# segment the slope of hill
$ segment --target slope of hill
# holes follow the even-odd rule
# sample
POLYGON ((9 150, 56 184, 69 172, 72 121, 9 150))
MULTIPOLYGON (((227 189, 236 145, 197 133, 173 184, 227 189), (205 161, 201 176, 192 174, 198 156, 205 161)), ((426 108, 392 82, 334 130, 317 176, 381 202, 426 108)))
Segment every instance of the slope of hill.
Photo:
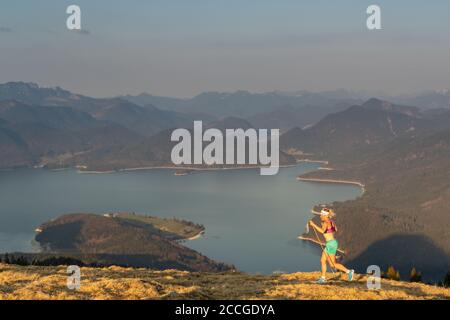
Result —
POLYGON ((357 276, 357 280, 351 283, 341 279, 332 280, 326 285, 315 284, 319 273, 297 273, 265 276, 234 272, 218 273, 196 273, 173 270, 158 271, 115 267, 103 268, 81 268, 81 281, 79 290, 68 290, 67 285, 67 267, 23 267, 12 265, 0 264, 0 299, 137 299, 187 299, 191 300, 204 299, 306 299, 322 300, 335 299, 356 300, 367 299, 371 300, 386 299, 400 300, 405 299, 432 299, 445 300, 450 299, 450 289, 422 284, 386 280, 382 278, 380 290, 367 290, 367 276, 357 276))
POLYGON ((441 129, 450 128, 450 123, 443 121, 440 116, 426 115, 414 107, 396 105, 377 99, 371 99, 360 106, 353 106, 341 112, 331 114, 325 117, 315 125, 306 129, 294 128, 285 133, 281 138, 280 145, 283 150, 295 150, 310 154, 319 159, 325 158, 337 162, 343 162, 347 163, 350 159, 354 160, 369 156, 374 152, 378 152, 387 143, 403 137, 413 137, 437 131, 441 129))
POLYGON ((69 107, 30 106, 17 101, 0 101, 0 147, 3 151, 0 168, 5 168, 46 164, 51 158, 53 162, 60 162, 59 156, 65 157, 101 147, 106 147, 134 143, 140 140, 141 136, 119 125, 98 120, 86 113, 69 107))
POLYGON ((255 114, 247 119, 258 128, 278 128, 283 132, 296 127, 300 127, 301 128, 313 125, 327 115, 341 111, 342 111, 350 106, 344 102, 333 105, 326 105, 294 107, 290 105, 286 105, 279 107, 274 110, 269 112, 255 114))
POLYGON ((224 134, 226 129, 235 129, 239 128, 245 130, 252 128, 254 128, 253 124, 252 124, 248 121, 242 118, 229 116, 231 117, 225 117, 218 120, 207 123, 205 127, 205 130, 209 128, 214 128, 218 129, 223 132, 224 134))
POLYGON ((182 110, 179 110, 189 99, 176 98, 160 96, 153 95, 146 93, 142 93, 137 95, 129 95, 119 96, 119 98, 124 99, 140 106, 153 105, 164 110, 178 110, 182 113, 182 110))
POLYGON ((148 137, 161 131, 169 128, 184 127, 188 126, 192 121, 188 116, 172 111, 161 110, 151 105, 147 105, 144 107, 139 106, 125 100, 114 98, 116 99, 104 99, 103 106, 90 113, 97 119, 102 120, 121 125, 144 136, 148 137))
MULTIPOLYGON (((102 148, 74 156, 65 160, 62 165, 69 166, 77 166, 84 167, 88 171, 110 171, 124 169, 144 168, 153 167, 175 167, 171 160, 171 153, 172 149, 177 143, 170 140, 172 130, 164 130, 144 140, 125 146, 112 147, 102 148)), ((248 121, 235 117, 227 117, 220 120, 204 125, 204 130, 211 127, 217 128, 223 132, 225 129, 235 129, 240 128, 247 129, 253 127, 248 121)), ((296 163, 295 158, 280 150, 279 159, 281 165, 291 165, 296 163)), ((210 168, 214 168, 233 167, 235 165, 206 165, 185 165, 188 167, 195 167, 199 169, 210 168)))
MULTIPOLYGON (((372 127, 367 117, 350 118, 351 127, 345 121, 339 122, 339 116, 334 115, 329 117, 336 119, 334 137, 326 135, 311 136, 311 151, 321 150, 315 156, 323 160, 329 159, 334 170, 323 170, 302 175, 302 179, 314 179, 359 181, 365 185, 365 195, 355 200, 334 204, 340 229, 339 239, 348 253, 347 259, 361 270, 372 263, 387 268, 390 264, 400 269, 402 274, 406 274, 414 267, 418 268, 430 279, 441 278, 450 268, 450 217, 447 213, 450 205, 450 129, 444 130, 429 120, 403 114, 395 116, 390 112, 383 111, 384 117, 390 115, 392 127, 387 126, 383 117, 376 118, 371 109, 372 119, 372 127), (375 148, 363 147, 359 144, 366 138, 368 133, 372 134, 371 141, 376 141, 374 137, 380 137, 375 148), (339 133, 351 128, 359 128, 352 135, 343 135, 339 133), (413 124, 415 131, 406 129, 413 124), (391 133, 391 127, 396 134, 391 133)), ((290 132, 290 139, 300 137, 309 134, 305 129, 290 132)))
POLYGON ((2 155, 0 158, 0 169, 8 168, 25 166, 31 164, 33 161, 33 157, 28 148, 26 143, 20 135, 16 132, 8 127, 6 122, 2 121, 0 124, 0 154, 2 155))
POLYGON ((78 129, 96 124, 96 120, 88 114, 69 107, 58 107, 36 106, 27 105, 14 100, 6 100, 4 101, 0 101, 0 118, 1 118, 12 123, 39 123, 43 125, 57 129, 78 129))

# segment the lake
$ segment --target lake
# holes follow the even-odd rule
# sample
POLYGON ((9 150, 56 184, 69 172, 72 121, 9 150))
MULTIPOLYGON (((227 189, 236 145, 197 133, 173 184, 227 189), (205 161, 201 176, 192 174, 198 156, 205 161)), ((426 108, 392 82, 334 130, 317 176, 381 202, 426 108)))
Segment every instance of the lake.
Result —
POLYGON ((316 204, 357 198, 362 192, 360 188, 352 185, 322 184, 296 181, 296 175, 316 169, 321 165, 314 163, 305 163, 294 167, 282 168, 276 176, 259 176, 259 169, 205 171, 183 176, 174 176, 174 171, 161 169, 100 174, 81 174, 74 170, 54 171, 35 169, 24 169, 0 173, 0 252, 37 250, 32 243, 35 228, 42 223, 65 213, 85 212, 96 213, 127 211, 165 217, 177 217, 203 224, 207 229, 203 237, 184 244, 215 260, 233 264, 240 270, 255 273, 290 272, 319 270, 320 247, 298 240, 297 236, 304 231, 306 223, 311 217, 310 209, 316 204))

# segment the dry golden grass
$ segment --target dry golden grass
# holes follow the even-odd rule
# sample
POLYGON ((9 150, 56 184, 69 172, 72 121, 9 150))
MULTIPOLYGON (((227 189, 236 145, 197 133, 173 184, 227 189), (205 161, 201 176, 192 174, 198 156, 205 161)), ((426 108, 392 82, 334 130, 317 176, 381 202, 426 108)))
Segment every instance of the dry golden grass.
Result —
POLYGON ((450 290, 444 288, 415 283, 401 282, 382 280, 382 290, 367 290, 365 276, 357 276, 355 281, 350 283, 341 278, 334 278, 324 285, 320 285, 315 283, 319 273, 297 273, 266 276, 241 273, 193 273, 174 270, 156 271, 145 269, 138 269, 114 267, 104 268, 81 268, 81 286, 79 290, 69 290, 66 285, 67 278, 66 267, 24 267, 0 264, 0 299, 158 299, 450 299, 450 290))

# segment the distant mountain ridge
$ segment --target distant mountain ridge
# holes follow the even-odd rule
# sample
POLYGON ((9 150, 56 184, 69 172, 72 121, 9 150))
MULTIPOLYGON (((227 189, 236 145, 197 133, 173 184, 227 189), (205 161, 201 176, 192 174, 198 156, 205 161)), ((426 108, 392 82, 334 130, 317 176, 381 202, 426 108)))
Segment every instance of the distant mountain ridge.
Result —
POLYGON ((83 96, 74 94, 68 91, 58 87, 52 88, 43 88, 34 83, 18 82, 7 82, 9 83, 0 84, 0 100, 13 100, 20 101, 26 104, 33 105, 33 104, 40 105, 60 105, 66 101, 71 100, 81 100, 83 96))
POLYGON ((102 120, 120 125, 143 136, 150 136, 162 130, 173 127, 182 127, 188 125, 193 119, 185 114, 180 114, 176 112, 161 110, 152 105, 140 106, 123 99, 117 98, 94 98, 72 93, 59 87, 53 88, 43 88, 33 83, 13 82, 0 84, 0 101, 14 100, 31 106, 70 107, 75 110, 87 113, 97 120, 102 120))
POLYGON ((141 94, 137 96, 123 96, 123 98, 141 105, 149 104, 153 104, 164 109, 187 113, 208 114, 219 118, 222 117, 234 116, 242 118, 248 118, 261 113, 269 113, 275 111, 279 108, 288 105, 298 109, 310 106, 331 108, 335 105, 343 104, 350 105, 362 101, 358 98, 355 98, 349 93, 345 91, 314 93, 303 91, 292 93, 281 92, 277 91, 264 93, 251 93, 247 91, 240 90, 235 92, 204 92, 192 98, 186 99, 178 99, 154 96, 147 94, 141 94))
POLYGON ((410 137, 433 132, 450 127, 450 122, 442 121, 441 115, 432 115, 422 112, 420 108, 393 104, 389 102, 373 98, 360 105, 353 106, 343 111, 327 115, 315 125, 307 129, 295 128, 288 131, 281 138, 280 146, 284 150, 296 150, 308 154, 313 154, 318 158, 326 157, 330 160, 339 161, 347 161, 350 152, 359 159, 361 155, 368 156, 370 151, 376 151, 386 143, 401 137, 410 137))
POLYGON ((425 92, 417 95, 406 97, 393 97, 392 100, 398 103, 406 104, 411 105, 416 105, 421 107, 425 109, 429 109, 450 108, 450 90, 438 90, 425 92))
POLYGON ((298 127, 304 128, 313 125, 327 115, 333 113, 345 110, 349 106, 344 102, 331 106, 323 106, 325 107, 314 106, 294 107, 290 105, 284 105, 272 111, 263 113, 259 113, 248 118, 247 119, 258 128, 279 128, 281 132, 285 132, 293 128, 298 127))

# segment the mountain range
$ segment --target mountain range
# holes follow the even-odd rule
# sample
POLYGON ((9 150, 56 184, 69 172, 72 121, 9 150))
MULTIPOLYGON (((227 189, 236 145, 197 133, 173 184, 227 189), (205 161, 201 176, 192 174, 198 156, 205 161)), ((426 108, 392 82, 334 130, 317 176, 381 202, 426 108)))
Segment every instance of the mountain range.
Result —
POLYGON ((329 114, 313 126, 305 129, 297 127, 288 131, 282 136, 280 144, 282 149, 291 153, 298 153, 311 154, 313 158, 319 159, 324 157, 335 162, 345 162, 370 156, 391 141, 408 137, 412 138, 445 129, 450 127, 450 110, 442 110, 436 113, 422 110, 416 107, 398 105, 379 99, 373 98, 360 105, 354 105, 341 112, 329 114))
POLYGON ((404 97, 393 97, 389 100, 391 100, 398 103, 410 105, 416 105, 421 107, 425 109, 433 109, 450 108, 450 90, 436 90, 434 91, 430 91, 422 93, 418 95, 412 95, 404 97))
POLYGON ((74 154, 101 147, 122 144, 141 139, 140 135, 120 125, 99 120, 84 112, 67 107, 30 106, 20 102, 7 100, 0 102, 0 147, 2 154, 0 166, 4 168, 37 165, 43 158, 74 154))
MULTIPOLYGON (((144 107, 121 98, 106 98, 98 99, 72 93, 60 88, 42 88, 35 84, 19 82, 0 84, 0 148, 4 156, 0 162, 0 168, 41 165, 53 168, 76 165, 87 166, 91 169, 121 169, 133 167, 170 165, 170 150, 173 145, 170 141, 170 130, 177 128, 191 128, 194 120, 205 120, 209 127, 228 128, 255 127, 246 120, 238 117, 216 117, 213 112, 205 113, 193 111, 189 113, 162 109, 146 103, 144 107)), ((281 154, 282 163, 292 163, 290 156, 281 154)), ((203 101, 209 95, 205 94, 198 100, 203 101)), ((212 109, 221 107, 212 105, 212 109)))
POLYGON ((155 96, 145 93, 135 96, 123 96, 122 98, 143 106, 153 104, 163 109, 189 114, 206 115, 217 118, 230 117, 238 117, 246 119, 258 128, 278 128, 284 131, 296 125, 305 126, 315 122, 328 113, 339 111, 355 103, 362 101, 359 97, 343 90, 332 92, 313 93, 305 91, 292 92, 292 93, 285 92, 251 93, 243 90, 234 92, 206 92, 189 99, 180 99, 155 96))
MULTIPOLYGON (((342 111, 350 106, 362 103, 370 99, 373 95, 365 92, 354 92, 340 89, 333 91, 311 92, 303 90, 292 92, 277 91, 262 93, 252 93, 242 90, 234 92, 205 92, 191 98, 180 98, 164 97, 143 93, 134 96, 128 95, 119 97, 142 106, 154 105, 164 110, 170 110, 195 115, 193 114, 218 118, 234 116, 246 119, 256 128, 279 128, 283 132, 297 126, 302 128, 314 124, 328 114, 342 111)), ((403 96, 397 96, 378 94, 380 98, 400 105, 415 106, 425 109, 450 109, 450 93, 447 89, 438 91, 429 91, 415 95, 403 96)))
POLYGON ((144 106, 140 106, 123 99, 117 98, 102 98, 98 99, 72 93, 59 87, 53 88, 44 88, 32 83, 11 82, 0 85, 0 101, 17 101, 30 106, 68 107, 72 109, 89 115, 97 120, 101 120, 120 125, 143 136, 150 136, 162 130, 173 127, 182 127, 191 123, 194 119, 187 115, 171 111, 162 110, 150 104, 144 106))

